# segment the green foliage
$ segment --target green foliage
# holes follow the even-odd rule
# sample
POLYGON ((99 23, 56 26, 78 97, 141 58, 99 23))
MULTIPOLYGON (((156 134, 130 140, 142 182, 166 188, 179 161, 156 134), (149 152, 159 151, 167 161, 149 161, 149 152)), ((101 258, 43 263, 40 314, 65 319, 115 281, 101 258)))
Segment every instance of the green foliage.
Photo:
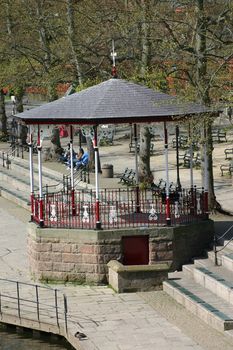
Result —
POLYGON ((79 92, 85 89, 98 84, 102 82, 103 80, 101 78, 97 77, 96 78, 90 79, 88 79, 83 83, 77 86, 75 90, 77 91, 75 92, 79 92))
POLYGON ((133 75, 133 76, 129 78, 136 83, 140 83, 146 86, 155 90, 158 90, 162 92, 167 93, 169 89, 165 73, 161 70, 154 71, 150 72, 148 69, 145 74, 143 76, 139 74, 133 75))

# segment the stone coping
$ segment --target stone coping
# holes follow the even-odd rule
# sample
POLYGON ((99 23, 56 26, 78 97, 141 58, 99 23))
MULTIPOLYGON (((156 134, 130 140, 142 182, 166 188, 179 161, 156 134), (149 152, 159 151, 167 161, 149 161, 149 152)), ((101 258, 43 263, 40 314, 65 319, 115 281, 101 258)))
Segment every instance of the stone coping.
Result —
POLYGON ((35 223, 29 221, 28 228, 28 233, 36 238, 52 238, 63 239, 65 240, 70 239, 79 240, 83 238, 87 238, 92 240, 111 239, 118 239, 123 236, 132 235, 138 236, 139 235, 149 235, 154 238, 159 237, 161 238, 172 239, 176 236, 180 236, 187 235, 187 230, 190 230, 190 233, 196 229, 200 229, 200 225, 207 227, 211 227, 213 224, 213 220, 206 220, 201 222, 191 223, 187 225, 164 227, 157 226, 153 227, 124 228, 120 229, 117 228, 101 230, 86 229, 56 228, 41 228, 35 223))
POLYGON ((140 272, 163 271, 167 271, 169 270, 171 266, 171 262, 155 263, 157 264, 149 265, 127 265, 127 266, 120 263, 119 261, 115 260, 111 260, 107 265, 109 268, 118 273, 127 272, 140 272))
POLYGON ((177 227, 155 227, 127 228, 121 229, 103 230, 83 229, 45 228, 40 228, 37 224, 30 222, 28 225, 28 230, 29 234, 35 238, 49 239, 49 238, 53 239, 55 238, 65 240, 69 239, 78 240, 86 239, 91 240, 117 239, 123 237, 121 236, 133 235, 137 236, 142 235, 150 235, 150 237, 159 237, 163 236, 167 239, 172 239, 174 236, 174 230, 180 229, 177 227))

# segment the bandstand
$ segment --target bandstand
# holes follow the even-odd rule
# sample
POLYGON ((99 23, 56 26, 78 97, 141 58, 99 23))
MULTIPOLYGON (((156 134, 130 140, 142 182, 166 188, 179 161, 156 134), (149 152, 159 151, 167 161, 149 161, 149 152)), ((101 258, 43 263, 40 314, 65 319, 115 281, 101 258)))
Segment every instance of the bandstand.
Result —
POLYGON ((190 143, 190 188, 184 190, 180 184, 178 175, 176 190, 171 191, 169 182, 168 153, 169 124, 176 124, 183 119, 201 118, 208 112, 204 106, 192 103, 182 103, 176 98, 124 80, 113 78, 82 91, 17 115, 21 122, 29 127, 29 150, 31 197, 31 221, 29 225, 28 248, 32 273, 38 278, 52 280, 83 281, 101 283, 106 282, 107 274, 107 263, 113 259, 121 260, 125 265, 136 264, 152 265, 162 261, 170 261, 173 269, 178 267, 193 256, 200 253, 210 242, 212 235, 212 224, 208 217, 208 194, 207 155, 204 151, 205 182, 203 188, 197 190, 194 182, 192 160, 192 143, 190 143), (100 127, 104 124, 122 124, 128 123, 133 125, 135 148, 135 181, 134 186, 121 189, 100 188, 98 168, 98 144, 100 127), (43 192, 42 156, 43 138, 50 135, 53 127, 63 125, 69 129, 71 166, 70 177, 70 187, 55 193, 43 192), (164 142, 164 153, 166 169, 164 179, 166 183, 165 190, 154 187, 146 189, 140 189, 138 178, 137 128, 139 124, 148 126, 152 134, 155 128, 160 129, 164 142), (92 138, 95 156, 95 190, 75 188, 73 162, 73 133, 78 126, 86 135, 92 138), (34 192, 34 181, 32 147, 34 138, 37 138, 39 181, 39 193, 34 192), (126 237, 133 239, 128 243, 126 237))

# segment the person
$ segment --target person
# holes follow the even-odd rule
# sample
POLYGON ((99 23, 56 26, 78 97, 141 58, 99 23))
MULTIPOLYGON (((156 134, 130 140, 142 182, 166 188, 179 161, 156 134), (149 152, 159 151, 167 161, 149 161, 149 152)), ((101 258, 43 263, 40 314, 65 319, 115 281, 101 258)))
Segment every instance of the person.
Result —
POLYGON ((86 152, 84 152, 83 148, 80 148, 80 150, 78 156, 76 161, 75 159, 75 167, 77 170, 81 168, 79 167, 85 166, 87 165, 89 160, 88 153, 86 152))
MULTIPOLYGON (((78 169, 82 166, 86 166, 88 163, 89 158, 88 157, 88 153, 86 152, 84 152, 83 148, 80 148, 79 153, 75 155, 75 157, 73 159, 73 166, 77 169, 78 169)), ((71 161, 69 160, 67 164, 68 164, 68 168, 72 167, 71 166, 71 161)))
MULTIPOLYGON (((60 161, 65 163, 65 164, 69 161, 70 157, 70 143, 67 144, 67 149, 63 151, 63 152, 59 159, 60 161)), ((75 153, 73 149, 73 156, 75 156, 75 153)))
POLYGON ((67 162, 68 160, 68 153, 70 149, 70 145, 68 142, 67 147, 67 149, 65 150, 63 150, 62 154, 59 158, 59 161, 62 162, 67 162))

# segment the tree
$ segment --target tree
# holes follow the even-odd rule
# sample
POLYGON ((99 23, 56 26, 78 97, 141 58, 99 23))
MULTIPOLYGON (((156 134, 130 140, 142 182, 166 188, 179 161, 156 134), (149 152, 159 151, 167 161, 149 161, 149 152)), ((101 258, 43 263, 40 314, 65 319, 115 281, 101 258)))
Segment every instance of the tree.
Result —
MULTIPOLYGON (((220 97, 223 91, 220 92, 219 88, 223 89, 219 86, 218 81, 219 76, 228 62, 233 56, 233 42, 231 34, 232 32, 232 23, 230 20, 230 14, 232 10, 232 4, 228 1, 222 1, 210 2, 206 0, 196 0, 191 3, 186 1, 182 2, 186 5, 183 12, 171 14, 165 13, 161 14, 160 18, 166 30, 168 44, 168 48, 170 45, 170 56, 173 61, 176 61, 176 78, 186 82, 184 90, 186 94, 190 90, 193 99, 198 100, 206 106, 210 106, 213 101, 220 97)), ((212 210, 216 205, 214 190, 212 155, 213 145, 212 146, 211 127, 213 119, 211 115, 210 117, 205 118, 205 133, 207 145, 209 189, 209 205, 212 210)))

